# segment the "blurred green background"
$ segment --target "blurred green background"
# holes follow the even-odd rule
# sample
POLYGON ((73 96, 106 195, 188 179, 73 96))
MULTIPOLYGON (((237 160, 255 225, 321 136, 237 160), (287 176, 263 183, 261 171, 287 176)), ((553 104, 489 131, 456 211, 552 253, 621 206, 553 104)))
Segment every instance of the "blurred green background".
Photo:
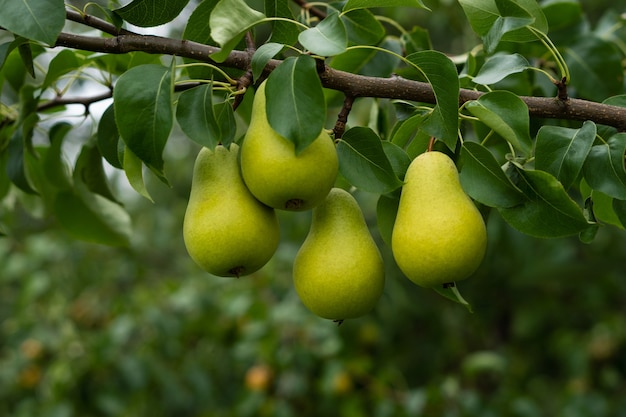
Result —
MULTIPOLYGON (((12 225, 10 235, 0 239, 0 415, 20 417, 127 416, 243 416, 503 416, 626 417, 626 273, 624 269, 626 234, 613 228, 602 227, 593 243, 585 246, 576 239, 540 240, 521 235, 503 223, 496 212, 488 215, 489 249, 483 265, 473 277, 458 286, 474 309, 473 313, 431 291, 417 287, 400 274, 375 228, 375 196, 362 192, 355 193, 382 251, 388 269, 385 293, 376 310, 363 318, 346 321, 339 327, 308 312, 298 299, 291 282, 291 263, 308 230, 310 213, 280 213, 282 240, 274 259, 257 274, 239 279, 216 278, 201 271, 185 253, 181 228, 197 148, 175 135, 165 150, 171 189, 154 180, 148 183, 155 205, 133 193, 118 172, 117 194, 132 214, 135 233, 131 249, 116 249, 71 240, 49 220, 38 215, 36 204, 24 195, 14 202, 15 212, 0 207, 0 221, 12 225)), ((434 47, 459 54, 474 43, 457 2, 427 2, 435 11, 416 13, 416 23, 430 29, 434 47)))

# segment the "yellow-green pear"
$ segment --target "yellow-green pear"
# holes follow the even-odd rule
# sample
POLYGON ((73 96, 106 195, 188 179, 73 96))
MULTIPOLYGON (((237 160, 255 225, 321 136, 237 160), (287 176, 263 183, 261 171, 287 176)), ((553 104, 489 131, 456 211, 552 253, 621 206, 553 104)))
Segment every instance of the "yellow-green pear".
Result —
POLYGON ((275 211, 259 202, 248 190, 241 177, 238 156, 239 148, 238 144, 230 144, 230 150, 221 145, 217 146, 214 151, 202 147, 195 161, 190 196, 183 223, 183 237, 189 255, 201 268, 214 275, 228 277, 237 277, 253 273, 266 264, 275 252, 279 242, 279 227, 275 211))
POLYGON ((250 124, 241 147, 241 165, 243 178, 250 191, 262 202, 269 206, 277 209, 299 211, 311 209, 322 202, 334 184, 338 171, 338 158, 334 143, 329 135, 323 130, 315 140, 301 152, 297 153, 294 144, 271 128, 266 115, 265 81, 257 89, 253 102, 250 124))
POLYGON ((309 232, 294 261, 293 272, 294 284, 296 291, 304 305, 311 311, 321 317, 338 321, 361 316, 372 310, 384 290, 385 273, 383 261, 377 246, 370 234, 359 205, 352 195, 343 189, 333 188, 323 203, 313 209, 311 226, 309 232))
POLYGON ((392 235, 392 252, 398 266, 409 279, 420 286, 429 287, 451 283, 468 278, 478 268, 485 254, 487 239, 486 229, 482 216, 473 202, 461 187, 458 172, 454 163, 446 154, 434 150, 420 155, 411 162, 406 174, 392 235))

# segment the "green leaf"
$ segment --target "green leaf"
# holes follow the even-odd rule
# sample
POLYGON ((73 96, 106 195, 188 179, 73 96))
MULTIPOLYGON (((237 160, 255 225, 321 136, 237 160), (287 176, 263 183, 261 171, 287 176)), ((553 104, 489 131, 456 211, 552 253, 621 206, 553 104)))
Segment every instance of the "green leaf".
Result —
POLYGON ((220 0, 215 6, 208 21, 211 28, 211 37, 223 48, 218 53, 211 54, 211 58, 218 62, 222 62, 239 42, 247 31, 257 24, 261 22, 266 18, 264 14, 249 7, 244 0, 220 0))
POLYGON ((619 220, 623 228, 626 228, 626 200, 621 200, 613 199, 612 206, 613 209, 615 214, 619 220))
POLYGON ((32 136, 32 131, 34 127, 34 122, 24 128, 18 127, 15 131, 8 144, 8 159, 6 165, 6 173, 11 182, 23 191, 30 194, 37 194, 37 192, 31 184, 26 172, 25 165, 25 155, 28 141, 30 140, 29 136, 32 136))
POLYGON ((592 189, 600 191, 614 198, 621 200, 626 200, 626 172, 624 166, 624 156, 626 149, 626 133, 619 133, 612 136, 606 143, 593 146, 583 166, 583 170, 584 178, 592 189))
POLYGON ((125 173, 131 187, 138 193, 150 201, 154 202, 145 185, 143 174, 143 164, 139 158, 134 154, 130 148, 126 147, 124 154, 123 164, 125 173))
POLYGON ((103 113, 98 124, 97 133, 97 145, 102 155, 109 164, 116 168, 123 169, 118 153, 119 134, 116 123, 114 112, 114 104, 111 104, 103 113))
POLYGON ((271 42, 262 45, 256 50, 252 58, 251 62, 251 66, 253 73, 253 79, 258 80, 268 62, 277 54, 283 49, 283 45, 278 43, 271 43, 271 42))
POLYGON ((126 144, 146 165, 155 170, 157 174, 162 175, 164 163, 162 153, 172 128, 174 119, 172 105, 173 80, 171 72, 163 66, 149 64, 131 68, 120 77, 114 88, 114 108, 116 123, 122 138, 126 144))
POLYGON ((387 246, 391 247, 392 236, 393 228, 397 214, 399 203, 399 199, 397 196, 388 194, 381 194, 377 202, 376 212, 377 220, 377 227, 381 236, 381 237, 387 246))
POLYGON ((319 24, 300 33, 298 37, 299 42, 307 49, 313 53, 322 56, 333 56, 338 55, 346 50, 348 43, 347 33, 342 20, 340 18, 338 12, 333 12, 325 17, 319 24))
POLYGON ((525 170, 515 166, 516 185, 527 197, 524 203, 510 208, 497 208, 506 222, 521 232, 532 236, 544 238, 555 238, 578 234, 590 226, 583 214, 581 209, 570 197, 557 179, 544 171, 530 170, 525 170))
POLYGON ((48 150, 42 158, 43 172, 45 173, 46 181, 54 187, 61 190, 69 190, 74 186, 71 177, 71 170, 64 158, 62 151, 63 142, 67 134, 73 127, 70 123, 64 122, 60 122, 50 128, 49 133, 50 146, 48 150))
POLYGON ((190 0, 133 0, 132 2, 121 8, 114 10, 114 12, 127 22, 140 27, 152 27, 161 25, 169 22, 176 18, 187 4, 190 0))
POLYGON ((529 130, 529 118, 527 105, 514 93, 506 91, 493 91, 480 96, 477 100, 466 103, 467 110, 475 116, 482 122, 512 144, 514 148, 526 156, 530 154, 532 145, 529 130))
POLYGON ((460 86, 456 66, 446 55, 436 51, 429 50, 413 53, 405 58, 418 68, 432 86, 437 103, 431 115, 422 126, 422 130, 444 142, 450 149, 454 150, 458 137, 458 111, 460 86))
POLYGON ((481 68, 477 75, 471 80, 477 84, 488 85, 494 84, 502 80, 511 74, 518 73, 530 68, 530 65, 524 57, 518 54, 498 54, 489 58, 481 68))
POLYGON ((41 88, 46 89, 59 79, 61 76, 78 69, 81 64, 81 61, 77 56, 76 52, 68 49, 65 49, 58 53, 51 61, 49 65, 41 88))
POLYGON ((23 43, 18 45, 18 51, 26 69, 27 69, 28 73, 31 77, 35 78, 35 70, 34 66, 33 55, 31 47, 29 43, 23 43))
POLYGON ((400 147, 391 142, 387 141, 382 141, 382 146, 385 153, 392 166, 393 171, 399 179, 403 179, 406 172, 411 162, 411 159, 407 153, 400 147))
POLYGON ((492 207, 502 207, 500 208, 512 207, 521 203, 525 200, 523 193, 516 187, 506 175, 491 152, 483 146, 477 143, 465 141, 461 149, 460 168, 460 180, 464 191, 475 200, 485 205, 492 207))
POLYGON ((190 16, 185 27, 182 38, 204 44, 211 45, 215 43, 211 37, 211 27, 207 23, 215 6, 219 0, 204 0, 199 4, 198 4, 190 16))
MULTIPOLYGON (((272 31, 269 42, 277 43, 287 45, 293 45, 296 41, 300 30, 298 26, 292 23, 282 20, 271 21, 272 31)), ((284 0, 264 0, 265 10, 265 14, 268 16, 294 20, 293 12, 289 6, 289 2, 284 0)))
POLYGON ((574 89, 578 97, 600 102, 613 95, 622 94, 624 78, 622 63, 622 55, 618 50, 614 43, 592 36, 587 35, 580 38, 569 47, 565 48, 564 57, 571 75, 570 86, 574 89))
POLYGON ((596 136, 596 124, 587 120, 580 129, 576 129, 554 126, 542 126, 537 134, 535 149, 535 168, 549 173, 556 177, 563 185, 566 190, 570 188, 576 180, 590 151, 596 136))
POLYGON ((215 116, 219 130, 220 143, 229 149, 230 144, 234 142, 237 127, 234 112, 231 103, 226 101, 213 104, 213 112, 215 116))
POLYGON ((220 141, 220 130, 213 111, 213 98, 211 86, 205 84, 183 92, 179 97, 176 113, 176 117, 183 132, 192 140, 201 145, 210 149, 214 149, 220 141))
POLYGON ((297 153, 303 150, 319 136, 326 120, 326 107, 321 83, 317 74, 315 60, 309 56, 303 55, 286 59, 269 75, 265 89, 266 103, 268 121, 271 127, 282 136, 293 142, 297 153))
POLYGON ((379 137, 368 127, 354 127, 345 132, 343 136, 338 142, 337 149, 339 160, 339 168, 342 175, 354 186, 365 191, 382 194, 390 192, 400 187, 402 183, 396 175, 392 165, 384 151, 379 137))
POLYGON ((355 9, 371 8, 384 7, 412 7, 417 8, 428 9, 421 0, 348 0, 346 4, 344 5, 343 10, 344 13, 355 9))
POLYGON ((62 30, 65 23, 66 14, 63 0, 0 0, 0 26, 12 32, 25 38, 41 42, 51 46, 54 45, 59 34, 62 30))
POLYGON ((535 20, 531 17, 511 17, 509 16, 505 17, 499 16, 496 20, 487 34, 483 39, 485 52, 489 54, 493 53, 496 49, 503 37, 507 34, 531 25, 535 20))
MULTIPOLYGON (((533 20, 530 26, 543 33, 547 33, 549 28, 545 17, 541 9, 536 0, 515 0, 515 2, 508 0, 459 0, 473 30, 481 37, 487 36, 498 20, 502 30, 515 26, 514 22, 507 23, 502 21, 502 18, 509 17, 515 17, 524 18, 529 15, 533 20)), ((502 41, 524 42, 533 41, 537 39, 536 35, 526 28, 523 27, 516 30, 504 32, 501 37, 502 41)))
POLYGON ((350 43, 354 45, 375 45, 379 43, 385 35, 385 29, 378 19, 377 20, 373 13, 365 9, 356 9, 343 14, 340 17, 346 29, 350 43))
POLYGON ((455 283, 452 283, 455 285, 450 285, 439 287, 440 286, 434 287, 433 286, 433 290, 444 297, 450 300, 458 303, 465 307, 470 313, 473 313, 473 309, 470 303, 465 300, 460 293, 455 283))
POLYGON ((616 210, 615 207, 619 208, 620 202, 624 202, 626 200, 620 200, 614 199, 597 190, 592 190, 591 194, 592 208, 595 218, 602 223, 609 224, 623 229, 624 227, 616 210))
POLYGON ((393 143, 404 148, 416 135, 419 128, 428 116, 428 113, 418 113, 398 122, 394 128, 390 140, 393 143))
POLYGON ((75 165, 74 170, 74 182, 79 181, 85 185, 89 191, 104 197, 112 201, 117 202, 109 186, 102 162, 102 156, 98 148, 95 143, 86 143, 82 148, 75 165))

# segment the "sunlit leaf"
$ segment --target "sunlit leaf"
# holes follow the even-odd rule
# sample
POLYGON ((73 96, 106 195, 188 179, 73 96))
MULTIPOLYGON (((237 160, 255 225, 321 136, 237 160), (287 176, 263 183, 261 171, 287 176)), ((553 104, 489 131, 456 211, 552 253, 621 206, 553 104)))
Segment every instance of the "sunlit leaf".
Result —
POLYGON ((298 37, 299 42, 306 48, 313 53, 322 56, 333 56, 338 55, 345 51, 348 45, 348 39, 346 29, 337 12, 333 12, 325 17, 319 24, 300 33, 298 37))
POLYGON ((125 174, 132 188, 142 196, 154 203, 154 201, 147 189, 144 181, 143 170, 143 162, 134 154, 130 148, 126 147, 123 160, 123 166, 125 174))
POLYGON ((489 85, 494 84, 502 80, 512 74, 521 72, 529 68, 531 66, 524 57, 518 54, 498 54, 489 58, 481 68, 476 76, 471 80, 478 84, 489 85))
POLYGON ((222 47, 221 51, 211 55, 211 58, 218 62, 222 62, 243 37, 246 31, 265 19, 265 15, 253 9, 246 4, 244 0, 220 0, 213 9, 210 16, 209 23, 211 29, 210 36, 222 47))

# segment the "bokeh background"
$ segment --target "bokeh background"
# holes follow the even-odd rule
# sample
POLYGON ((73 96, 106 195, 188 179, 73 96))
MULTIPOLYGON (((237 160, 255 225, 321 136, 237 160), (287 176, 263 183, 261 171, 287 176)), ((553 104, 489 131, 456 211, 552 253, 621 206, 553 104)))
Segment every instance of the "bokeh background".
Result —
MULTIPOLYGON (((376 229, 376 196, 361 191, 355 193, 387 263, 387 278, 384 296, 372 314, 337 325, 308 313, 292 289, 291 263, 309 228, 310 213, 280 213, 281 245, 268 265, 252 276, 235 279, 213 277, 200 270, 185 253, 181 229, 197 147, 175 132, 166 151, 167 174, 172 188, 149 179, 154 205, 131 191, 122 174, 110 171, 117 195, 132 215, 135 231, 130 249, 111 248, 73 240, 55 226, 54 221, 41 216, 34 201, 21 195, 12 212, 0 207, 1 222, 12 225, 10 235, 0 238, 0 415, 20 417, 127 416, 175 417, 252 416, 514 416, 613 417, 626 416, 626 233, 613 227, 602 227, 592 244, 582 244, 576 237, 554 240, 541 240, 522 235, 503 223, 496 213, 488 213, 489 248, 484 263, 473 277, 458 284, 463 296, 473 305, 473 313, 432 291, 415 286, 400 274, 376 229)), ((434 12, 398 13, 395 17, 429 29, 435 48, 459 54, 475 43, 456 1, 429 2, 434 12)), ((590 17, 614 2, 582 2, 590 17)), ((68 142, 80 143, 90 128, 87 123, 68 142)))

